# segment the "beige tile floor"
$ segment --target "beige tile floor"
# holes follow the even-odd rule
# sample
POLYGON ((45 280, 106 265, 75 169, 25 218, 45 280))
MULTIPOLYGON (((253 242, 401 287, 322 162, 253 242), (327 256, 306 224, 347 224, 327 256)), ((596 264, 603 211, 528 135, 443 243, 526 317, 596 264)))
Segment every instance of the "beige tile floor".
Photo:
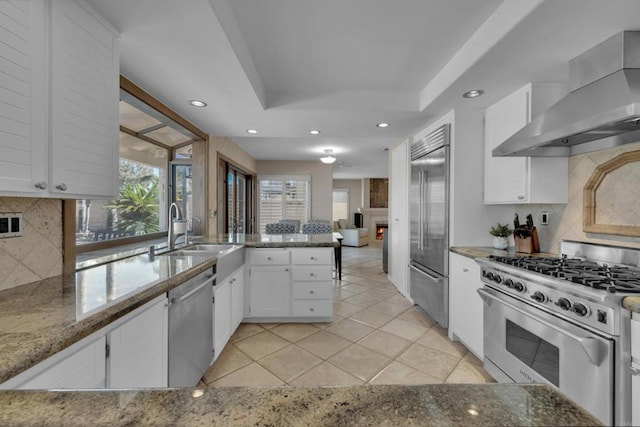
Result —
POLYGON ((480 361, 461 344, 449 341, 445 331, 412 305, 388 280, 382 269, 380 248, 368 246, 361 248, 343 247, 343 278, 334 282, 334 320, 328 323, 258 324, 244 323, 239 326, 219 358, 206 372, 202 381, 208 386, 271 386, 275 385, 324 386, 379 384, 484 383, 494 381, 483 369, 480 361))

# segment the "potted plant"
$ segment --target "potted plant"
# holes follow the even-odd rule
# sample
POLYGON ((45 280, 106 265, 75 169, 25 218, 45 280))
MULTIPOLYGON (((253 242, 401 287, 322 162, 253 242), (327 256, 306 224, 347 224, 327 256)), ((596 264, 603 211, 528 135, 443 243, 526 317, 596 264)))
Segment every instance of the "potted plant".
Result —
POLYGON ((497 249, 506 249, 508 246, 508 237, 512 234, 513 230, 509 228, 509 224, 502 225, 499 223, 492 227, 489 233, 494 236, 493 241, 493 247, 497 249))

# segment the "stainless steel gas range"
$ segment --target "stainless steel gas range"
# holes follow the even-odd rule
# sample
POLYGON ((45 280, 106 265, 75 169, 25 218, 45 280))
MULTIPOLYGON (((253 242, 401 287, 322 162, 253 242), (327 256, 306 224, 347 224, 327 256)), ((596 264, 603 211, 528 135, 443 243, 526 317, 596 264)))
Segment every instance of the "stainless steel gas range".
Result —
POLYGON ((536 383, 550 383, 608 425, 629 425, 631 416, 630 353, 630 313, 621 306, 623 297, 640 294, 640 250, 567 241, 561 241, 560 246, 561 256, 548 258, 531 256, 479 258, 484 286, 478 290, 484 302, 484 366, 499 382, 536 383))

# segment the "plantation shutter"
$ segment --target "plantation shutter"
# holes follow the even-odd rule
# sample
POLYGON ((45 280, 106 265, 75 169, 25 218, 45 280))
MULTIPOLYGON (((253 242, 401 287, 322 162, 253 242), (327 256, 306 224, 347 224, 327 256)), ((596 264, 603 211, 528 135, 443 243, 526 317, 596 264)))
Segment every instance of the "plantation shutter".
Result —
POLYGON ((263 176, 258 178, 259 200, 258 212, 259 220, 259 228, 261 233, 265 232, 266 224, 271 223, 276 223, 283 219, 293 219, 298 220, 302 223, 308 222, 310 218, 310 207, 311 203, 310 194, 310 176, 263 176))
POLYGON ((332 213, 333 221, 337 221, 340 219, 345 219, 349 220, 349 193, 348 189, 333 189, 333 202, 332 213))

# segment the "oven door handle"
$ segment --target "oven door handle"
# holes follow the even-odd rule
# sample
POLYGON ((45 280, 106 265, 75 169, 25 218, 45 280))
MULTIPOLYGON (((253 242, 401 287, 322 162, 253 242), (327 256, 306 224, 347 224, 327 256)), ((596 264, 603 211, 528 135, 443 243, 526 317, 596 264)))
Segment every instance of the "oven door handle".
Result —
MULTIPOLYGON (((573 340, 579 342, 582 348, 585 352, 593 365, 598 366, 602 363, 602 355, 600 341, 592 337, 581 337, 569 331, 561 329, 542 319, 534 319, 538 322, 560 334, 567 336, 573 340)), ((490 306, 495 301, 529 317, 531 313, 525 311, 503 298, 486 288, 479 288, 477 291, 487 306, 490 306)))

